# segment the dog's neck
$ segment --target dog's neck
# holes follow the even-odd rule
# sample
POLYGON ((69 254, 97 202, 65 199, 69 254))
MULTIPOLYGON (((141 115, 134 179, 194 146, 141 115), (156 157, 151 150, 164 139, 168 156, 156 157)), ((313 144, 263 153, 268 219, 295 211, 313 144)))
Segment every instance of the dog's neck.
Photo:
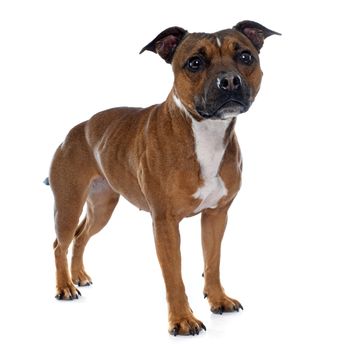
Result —
POLYGON ((190 121, 194 140, 194 147, 198 163, 199 163, 201 175, 203 182, 202 186, 198 188, 197 192, 193 194, 194 197, 203 200, 196 210, 196 213, 205 208, 215 208, 219 199, 227 193, 226 187, 219 175, 220 168, 227 146, 232 135, 235 122, 235 118, 223 119, 224 120, 212 119, 208 119, 196 120, 186 108, 177 96, 173 93, 173 100, 176 106, 183 115, 190 121))
POLYGON ((229 141, 232 135, 236 119, 237 118, 231 118, 219 120, 217 119, 207 119, 197 120, 188 110, 177 96, 174 91, 172 94, 173 101, 182 114, 190 121, 192 130, 197 158, 201 168, 201 172, 203 179, 209 178, 217 176, 222 159, 229 141))

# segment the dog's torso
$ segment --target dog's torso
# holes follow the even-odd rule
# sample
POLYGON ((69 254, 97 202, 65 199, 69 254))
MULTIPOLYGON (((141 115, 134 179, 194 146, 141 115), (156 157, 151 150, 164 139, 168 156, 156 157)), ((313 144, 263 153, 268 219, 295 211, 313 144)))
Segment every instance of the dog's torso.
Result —
POLYGON ((239 147, 233 128, 235 120, 229 120, 224 123, 216 120, 209 120, 200 123, 183 113, 172 100, 170 95, 166 103, 145 108, 116 108, 98 113, 83 125, 85 138, 95 161, 97 173, 104 177, 113 189, 141 209, 155 213, 162 212, 180 218, 193 215, 204 209, 225 205, 234 198, 240 187, 241 160, 239 147))

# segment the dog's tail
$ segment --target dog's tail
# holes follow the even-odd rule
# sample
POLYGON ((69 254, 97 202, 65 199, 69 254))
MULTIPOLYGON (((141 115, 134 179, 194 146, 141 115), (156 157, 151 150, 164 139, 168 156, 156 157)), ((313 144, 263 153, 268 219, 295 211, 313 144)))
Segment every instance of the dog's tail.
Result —
POLYGON ((50 186, 49 178, 48 177, 46 178, 45 179, 43 182, 45 185, 50 186))

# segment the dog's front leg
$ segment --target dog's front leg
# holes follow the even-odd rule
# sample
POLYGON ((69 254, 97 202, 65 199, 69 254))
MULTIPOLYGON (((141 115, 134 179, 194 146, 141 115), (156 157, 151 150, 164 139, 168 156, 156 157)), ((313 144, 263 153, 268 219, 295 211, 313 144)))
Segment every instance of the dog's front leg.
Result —
POLYGON ((181 274, 181 260, 180 245, 179 222, 173 218, 169 217, 162 217, 153 219, 153 225, 156 248, 158 258, 162 271, 165 283, 168 306, 169 326, 169 332, 176 336, 177 334, 186 335, 190 334, 194 335, 199 333, 201 329, 206 329, 202 322, 195 318, 189 305, 187 297, 185 293, 185 289, 181 274))
POLYGON ((239 308, 243 309, 240 303, 236 300, 231 298, 226 295, 220 281, 220 262, 221 244, 227 222, 227 212, 229 205, 225 206, 227 207, 214 209, 208 209, 202 212, 201 222, 202 230, 202 244, 204 260, 204 275, 205 281, 204 292, 204 296, 208 298, 212 313, 221 313, 226 312, 239 311, 239 308))

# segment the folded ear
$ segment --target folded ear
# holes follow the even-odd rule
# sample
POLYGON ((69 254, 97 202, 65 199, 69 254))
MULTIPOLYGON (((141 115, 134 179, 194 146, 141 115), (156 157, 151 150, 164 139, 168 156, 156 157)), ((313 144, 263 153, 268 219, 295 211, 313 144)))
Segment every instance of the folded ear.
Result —
POLYGON ((267 28, 256 22, 245 20, 247 21, 241 21, 232 28, 237 30, 246 36, 251 41, 258 51, 259 52, 263 45, 264 41, 264 39, 274 34, 277 35, 282 35, 279 33, 271 30, 267 28))
POLYGON ((171 63, 174 54, 177 47, 187 33, 187 31, 180 27, 170 27, 163 31, 153 40, 143 48, 140 52, 140 54, 146 50, 154 52, 160 55, 167 63, 171 63))

